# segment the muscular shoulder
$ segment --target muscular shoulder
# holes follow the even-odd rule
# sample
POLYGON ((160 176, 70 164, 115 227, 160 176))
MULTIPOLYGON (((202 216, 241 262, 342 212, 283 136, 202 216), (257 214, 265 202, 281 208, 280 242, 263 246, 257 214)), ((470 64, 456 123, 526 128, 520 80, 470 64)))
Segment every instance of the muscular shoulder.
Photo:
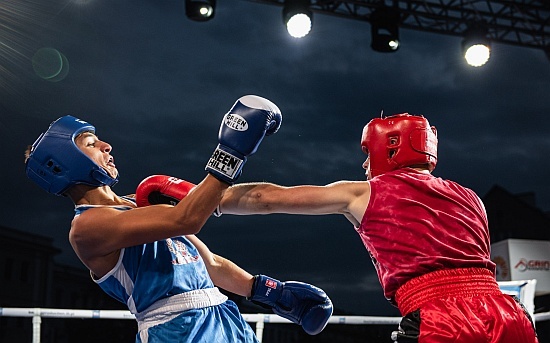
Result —
POLYGON ((98 222, 98 220, 103 220, 107 219, 111 216, 118 215, 116 214, 121 213, 116 209, 112 207, 99 206, 88 207, 85 211, 81 211, 77 216, 75 216, 71 224, 71 230, 84 231, 94 227, 98 222))
POLYGON ((104 242, 108 235, 100 230, 98 226, 94 225, 94 218, 109 216, 113 209, 107 208, 94 208, 86 211, 74 218, 71 224, 71 229, 69 233, 69 240, 74 251, 85 266, 96 276, 100 278, 113 268, 117 261, 120 253, 120 249, 109 249, 104 242))
POLYGON ((71 227, 69 234, 69 240, 74 250, 80 257, 84 257, 86 255, 93 255, 98 249, 102 253, 106 253, 101 248, 112 232, 110 232, 109 227, 102 223, 109 222, 111 217, 116 215, 119 213, 115 209, 107 207, 95 207, 87 210, 78 215, 72 220, 71 227))
POLYGON ((338 181, 327 185, 327 187, 331 187, 336 188, 343 192, 350 193, 357 195, 361 195, 365 193, 370 191, 370 185, 369 181, 347 181, 338 181))
POLYGON ((371 192, 371 186, 369 181, 345 181, 334 184, 347 200, 347 213, 344 213, 348 219, 354 226, 358 226, 362 219, 370 200, 371 192))

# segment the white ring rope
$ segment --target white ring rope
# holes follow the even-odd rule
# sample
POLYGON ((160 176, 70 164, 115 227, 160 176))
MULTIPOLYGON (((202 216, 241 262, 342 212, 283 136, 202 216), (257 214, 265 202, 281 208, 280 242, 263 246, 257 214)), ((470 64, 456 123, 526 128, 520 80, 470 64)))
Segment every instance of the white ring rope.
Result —
MULTIPOLYGON (((41 318, 63 318, 84 319, 88 318, 95 319, 135 319, 134 315, 126 310, 90 310, 68 309, 44 308, 0 308, 0 317, 33 317, 33 343, 40 343, 40 334, 41 318)), ((329 319, 328 324, 368 325, 397 325, 401 321, 401 317, 365 316, 340 316, 334 315, 329 319)), ((291 321, 274 314, 241 314, 247 322, 256 324, 256 336, 261 343, 265 324, 266 323, 291 323, 291 321)), ((534 313, 534 322, 550 320, 550 312, 534 313)))

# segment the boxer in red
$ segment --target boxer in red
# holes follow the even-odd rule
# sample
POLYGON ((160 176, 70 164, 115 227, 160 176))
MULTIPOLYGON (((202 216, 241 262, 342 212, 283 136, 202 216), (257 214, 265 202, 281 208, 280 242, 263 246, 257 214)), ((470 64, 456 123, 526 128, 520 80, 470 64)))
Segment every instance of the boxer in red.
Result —
POLYGON ((306 185, 286 187, 268 183, 254 183, 234 185, 227 190, 220 204, 220 213, 240 215, 278 213, 319 215, 343 214, 354 226, 371 256, 386 298, 399 309, 403 317, 398 330, 393 333, 392 339, 397 342, 441 343, 445 342, 466 343, 533 343, 538 342, 532 320, 519 302, 501 292, 495 278, 495 265, 490 259, 490 245, 487 216, 483 203, 473 191, 458 184, 432 175, 437 162, 437 131, 423 116, 416 116, 405 113, 371 120, 364 128, 361 143, 362 149, 368 156, 363 165, 367 177, 367 181, 341 181, 323 186, 306 185))

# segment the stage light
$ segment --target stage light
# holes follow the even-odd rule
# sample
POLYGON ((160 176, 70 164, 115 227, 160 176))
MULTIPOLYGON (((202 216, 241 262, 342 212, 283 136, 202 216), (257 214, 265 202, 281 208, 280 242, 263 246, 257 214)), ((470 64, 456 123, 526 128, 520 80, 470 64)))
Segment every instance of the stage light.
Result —
POLYGON ((311 31, 313 14, 309 8, 310 4, 310 0, 285 0, 283 11, 283 20, 289 34, 295 38, 301 38, 305 36, 311 31))
POLYGON ((487 63, 490 57, 490 42, 487 36, 487 30, 478 26, 467 31, 466 36, 462 42, 462 50, 465 58, 468 64, 475 67, 480 67, 487 63))
POLYGON ((207 21, 213 18, 215 13, 216 0, 185 0, 185 6, 186 14, 189 19, 196 21, 207 21))
POLYGON ((373 11, 370 17, 371 29, 371 48, 376 51, 381 52, 394 52, 398 50, 400 45, 399 38, 399 25, 400 19, 399 12, 388 7, 384 7, 373 11))
POLYGON ((475 67, 479 67, 485 64, 489 60, 490 56, 490 49, 487 45, 481 44, 476 44, 469 47, 465 52, 465 58, 468 64, 475 67))

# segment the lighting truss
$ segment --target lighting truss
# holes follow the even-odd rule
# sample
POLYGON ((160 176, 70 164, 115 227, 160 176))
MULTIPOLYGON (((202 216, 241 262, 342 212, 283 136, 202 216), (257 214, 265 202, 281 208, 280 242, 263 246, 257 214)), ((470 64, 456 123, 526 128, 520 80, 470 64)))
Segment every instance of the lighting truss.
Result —
MULTIPOLYGON (((484 22, 488 30, 488 37, 492 42, 545 50, 550 59, 550 0, 544 0, 441 0, 341 0, 337 1, 327 0, 312 0, 310 8, 312 12, 322 14, 356 20, 370 22, 370 18, 373 11, 384 6, 393 8, 399 11, 401 20, 400 28, 464 37, 470 24, 476 22, 484 22)), ((284 6, 284 0, 248 0, 253 2, 284 6)))

